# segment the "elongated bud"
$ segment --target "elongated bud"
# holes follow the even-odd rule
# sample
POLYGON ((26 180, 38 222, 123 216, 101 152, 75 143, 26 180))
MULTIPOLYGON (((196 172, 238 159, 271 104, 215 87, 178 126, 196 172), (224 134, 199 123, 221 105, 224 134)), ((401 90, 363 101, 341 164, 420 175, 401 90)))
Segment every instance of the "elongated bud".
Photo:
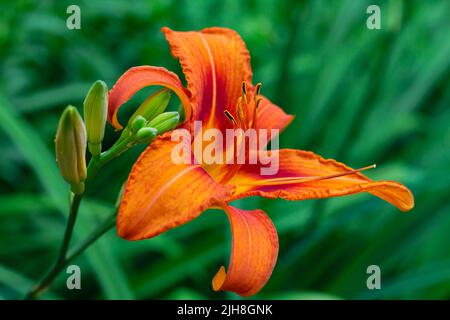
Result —
POLYGON ((173 129, 178 125, 179 121, 179 116, 178 112, 167 112, 159 115, 149 122, 148 127, 152 127, 156 129, 159 135, 165 132, 173 129))
POLYGON ((143 128, 141 128, 138 132, 137 130, 136 137, 137 141, 141 143, 149 143, 153 141, 156 136, 157 136, 158 132, 155 128, 147 127, 143 128))
POLYGON ((76 108, 72 106, 67 106, 60 119, 57 130, 55 142, 56 152, 56 160, 63 178, 71 185, 72 192, 79 194, 84 193, 84 182, 87 176, 86 169, 86 162, 85 158, 86 150, 86 130, 82 119, 76 108))
POLYGON ((107 115, 108 99, 108 89, 105 82, 98 80, 93 84, 88 92, 84 101, 84 117, 86 124, 87 138, 89 150, 93 156, 98 156, 101 151, 101 143, 104 137, 105 127, 107 115))
POLYGON ((171 97, 171 90, 167 89, 162 89, 147 98, 140 106, 129 120, 129 126, 137 116, 141 116, 145 118, 145 119, 149 121, 153 119, 160 114, 165 111, 170 101, 171 97))

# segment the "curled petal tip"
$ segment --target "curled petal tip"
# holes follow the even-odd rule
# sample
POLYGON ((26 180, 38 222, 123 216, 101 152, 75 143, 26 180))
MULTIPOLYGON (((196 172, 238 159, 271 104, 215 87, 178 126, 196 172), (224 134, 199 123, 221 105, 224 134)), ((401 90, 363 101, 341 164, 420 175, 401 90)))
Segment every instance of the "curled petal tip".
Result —
MULTIPOLYGON (((230 182, 236 185, 236 191, 232 200, 244 197, 258 195, 269 198, 276 198, 280 197, 289 200, 299 200, 323 198, 342 196, 364 192, 370 193, 393 205, 402 211, 410 211, 414 206, 414 197, 410 190, 400 183, 393 181, 374 181, 349 167, 332 159, 325 159, 311 152, 298 150, 282 149, 279 153, 278 173, 269 179, 260 175, 260 165, 243 165, 230 182)), ((370 166, 361 169, 367 169, 372 167, 370 166)))
POLYGON ((395 206, 400 210, 404 212, 407 212, 413 209, 415 204, 413 193, 407 187, 402 184, 395 181, 380 181, 379 183, 384 185, 374 189, 370 192, 395 206))
POLYGON ((221 266, 216 274, 212 280, 212 286, 214 291, 219 291, 221 288, 226 278, 226 274, 225 267, 223 266, 221 266))
POLYGON ((233 236, 231 257, 228 272, 225 271, 225 267, 222 265, 212 280, 212 286, 214 291, 218 291, 225 290, 234 292, 244 297, 252 296, 261 290, 268 281, 274 268, 278 254, 278 238, 276 230, 270 219, 262 210, 244 211, 224 204, 223 207, 226 211, 230 222, 233 236))
POLYGON ((184 87, 176 74, 173 73, 162 67, 144 66, 140 66, 136 67, 133 67, 126 71, 117 81, 109 93, 108 110, 108 119, 115 128, 115 129, 120 130, 124 127, 119 123, 117 116, 119 108, 133 96, 137 92, 143 88, 149 86, 162 86, 168 88, 176 93, 185 109, 186 115, 186 119, 189 119, 191 114, 191 108, 189 98, 189 93, 184 87))

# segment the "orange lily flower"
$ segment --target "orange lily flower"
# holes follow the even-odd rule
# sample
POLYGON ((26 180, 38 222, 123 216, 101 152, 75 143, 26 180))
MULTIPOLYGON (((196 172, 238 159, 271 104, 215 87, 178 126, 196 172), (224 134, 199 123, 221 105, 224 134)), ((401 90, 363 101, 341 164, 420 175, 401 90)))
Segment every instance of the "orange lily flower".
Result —
MULTIPOLYGON (((393 181, 373 181, 359 172, 366 168, 354 170, 343 164, 331 159, 327 160, 311 152, 287 149, 277 150, 279 171, 269 178, 260 174, 261 163, 233 165, 176 164, 171 161, 171 152, 176 143, 171 140, 169 134, 165 134, 152 143, 141 155, 132 169, 127 182, 119 210, 117 224, 119 236, 129 240, 137 240, 149 238, 190 221, 209 208, 223 208, 229 219, 233 236, 231 258, 227 272, 222 266, 212 280, 213 289, 233 291, 242 296, 250 296, 258 292, 269 280, 277 259, 279 245, 277 231, 269 218, 263 210, 244 211, 228 204, 233 200, 256 195, 268 198, 281 198, 289 200, 324 198, 368 192, 390 203, 405 212, 414 207, 413 195, 404 185, 393 181)), ((163 27, 164 33, 170 45, 172 54, 180 61, 187 83, 186 89, 177 75, 161 67, 143 66, 131 68, 121 76, 110 92, 108 118, 115 128, 121 128, 117 118, 118 108, 143 87, 154 85, 168 87, 176 93, 185 109, 186 121, 183 127, 192 130, 193 121, 202 121, 204 128, 215 128, 223 131, 230 128, 276 129, 283 130, 294 118, 259 93, 260 85, 253 86, 249 52, 240 36, 233 30, 222 28, 212 28, 191 32, 177 32, 163 27)))

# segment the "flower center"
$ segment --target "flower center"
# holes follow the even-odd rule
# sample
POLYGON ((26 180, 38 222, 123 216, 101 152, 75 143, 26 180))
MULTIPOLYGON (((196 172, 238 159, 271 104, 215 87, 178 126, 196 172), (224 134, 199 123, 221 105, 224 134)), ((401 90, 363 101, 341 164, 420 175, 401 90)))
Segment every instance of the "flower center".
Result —
POLYGON ((262 99, 260 93, 261 83, 256 84, 253 92, 251 94, 248 90, 247 85, 243 80, 241 88, 241 96, 237 99, 236 106, 236 114, 234 115, 227 109, 224 110, 224 114, 227 118, 233 125, 233 129, 240 128, 246 130, 255 127, 256 120, 258 107, 262 99))

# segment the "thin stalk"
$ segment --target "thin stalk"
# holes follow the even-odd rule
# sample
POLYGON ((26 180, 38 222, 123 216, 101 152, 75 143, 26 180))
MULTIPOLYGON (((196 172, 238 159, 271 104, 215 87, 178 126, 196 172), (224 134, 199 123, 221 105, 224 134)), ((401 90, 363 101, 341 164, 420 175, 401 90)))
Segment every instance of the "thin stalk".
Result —
POLYGON ((72 251, 70 251, 65 260, 65 264, 70 262, 77 257, 104 234, 111 229, 116 225, 116 213, 110 217, 101 225, 93 232, 82 242, 77 245, 72 251))
POLYGON ((133 137, 126 137, 128 138, 119 139, 119 141, 115 144, 108 150, 104 152, 98 157, 93 157, 90 161, 87 170, 87 182, 93 178, 97 173, 101 167, 102 167, 110 161, 119 156, 125 151, 133 145, 133 137))
POLYGON ((76 194, 75 195, 71 194, 70 197, 70 206, 69 217, 67 222, 63 240, 56 262, 47 274, 41 281, 41 282, 32 289, 25 297, 25 299, 33 299, 48 287, 59 272, 55 272, 58 270, 64 265, 66 256, 67 250, 69 246, 78 213, 79 206, 82 198, 83 194, 80 195, 76 194))
MULTIPOLYGON (((102 225, 94 232, 71 253, 67 257, 67 253, 78 213, 83 194, 80 195, 74 195, 70 204, 70 210, 62 245, 56 262, 40 282, 36 285, 25 295, 25 299, 35 299, 48 288, 67 263, 72 260, 80 254, 114 225, 115 214, 108 219, 106 223, 102 225)), ((91 158, 87 168, 87 178, 85 182, 87 186, 88 183, 106 163, 117 157, 133 145, 133 137, 130 135, 120 139, 108 150, 104 152, 99 156, 91 158)))
POLYGON ((67 222, 63 240, 57 260, 56 264, 61 263, 65 258, 67 250, 69 246, 76 220, 78 213, 78 211, 83 194, 80 195, 76 194, 71 196, 69 217, 67 222))
POLYGON ((39 297, 52 283, 58 275, 65 267, 68 263, 74 259, 87 249, 90 246, 100 237, 112 228, 115 224, 116 212, 107 219, 107 220, 94 231, 71 252, 66 256, 64 255, 62 260, 58 260, 57 262, 38 284, 34 286, 32 290, 26 294, 25 299, 35 299, 39 297))

